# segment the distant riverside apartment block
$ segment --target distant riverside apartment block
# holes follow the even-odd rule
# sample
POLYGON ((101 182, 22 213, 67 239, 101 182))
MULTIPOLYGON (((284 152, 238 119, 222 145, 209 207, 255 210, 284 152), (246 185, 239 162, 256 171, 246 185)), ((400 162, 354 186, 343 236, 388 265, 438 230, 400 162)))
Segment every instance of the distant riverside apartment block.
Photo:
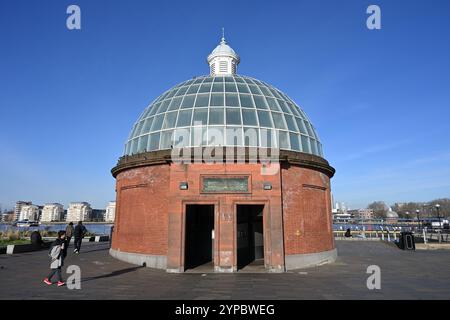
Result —
POLYGON ((89 203, 85 202, 73 202, 69 204, 69 207, 67 211, 66 221, 68 222, 73 221, 71 222, 82 221, 89 221, 91 217, 92 211, 92 209, 89 203))
POLYGON ((34 221, 38 221, 39 219, 39 208, 37 205, 33 205, 31 204, 29 205, 22 205, 21 208, 19 216, 19 221, 25 221, 23 220, 34 221))
POLYGON ((107 206, 104 218, 105 223, 106 222, 114 222, 115 218, 116 201, 110 201, 107 206))
POLYGON ((49 204, 45 204, 42 211, 42 215, 40 220, 41 222, 45 222, 62 221, 64 216, 64 209, 62 204, 56 203, 47 203, 49 204))
POLYGON ((349 210, 348 213, 352 215, 352 217, 356 218, 357 219, 362 219, 366 220, 373 219, 373 210, 371 209, 358 209, 354 210, 349 210))
POLYGON ((14 212, 14 219, 15 221, 19 220, 21 211, 23 206, 28 205, 32 205, 32 202, 30 201, 17 201, 15 205, 14 212))

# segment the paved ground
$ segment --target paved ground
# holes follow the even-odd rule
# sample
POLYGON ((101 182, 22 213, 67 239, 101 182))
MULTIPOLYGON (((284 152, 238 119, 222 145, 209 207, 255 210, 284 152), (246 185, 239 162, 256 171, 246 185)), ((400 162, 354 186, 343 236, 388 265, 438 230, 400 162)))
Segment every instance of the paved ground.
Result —
POLYGON ((450 250, 405 252, 380 242, 346 241, 337 241, 339 259, 334 264, 282 274, 257 273, 217 274, 169 274, 163 271, 135 266, 115 260, 108 255, 108 247, 104 244, 85 244, 80 255, 69 253, 65 267, 72 264, 80 265, 82 272, 81 290, 70 290, 66 287, 46 286, 41 281, 48 272, 47 251, 19 254, 11 256, 0 255, 0 299, 188 299, 450 299, 450 250), (368 290, 366 286, 367 276, 366 271, 367 265, 377 264, 381 269, 381 290, 368 290))

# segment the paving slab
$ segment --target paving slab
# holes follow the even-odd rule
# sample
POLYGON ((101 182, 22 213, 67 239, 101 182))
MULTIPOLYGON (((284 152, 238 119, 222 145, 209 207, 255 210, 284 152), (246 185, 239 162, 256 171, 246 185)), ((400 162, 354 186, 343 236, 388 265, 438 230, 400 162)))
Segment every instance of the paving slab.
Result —
POLYGON ((48 251, 41 251, 10 255, 0 255, 0 299, 187 299, 337 299, 450 299, 450 274, 447 269, 450 264, 450 250, 433 250, 403 251, 382 242, 364 241, 336 241, 339 256, 335 263, 312 268, 281 273, 200 273, 174 274, 159 270, 132 265, 112 258, 108 253, 109 247, 108 243, 84 243, 80 255, 73 254, 70 249, 63 270, 63 276, 67 279, 66 268, 70 265, 78 265, 81 270, 81 290, 70 290, 66 287, 47 286, 42 281, 49 271, 48 251), (381 290, 369 290, 366 285, 369 276, 366 272, 369 265, 379 265, 381 272, 381 290))

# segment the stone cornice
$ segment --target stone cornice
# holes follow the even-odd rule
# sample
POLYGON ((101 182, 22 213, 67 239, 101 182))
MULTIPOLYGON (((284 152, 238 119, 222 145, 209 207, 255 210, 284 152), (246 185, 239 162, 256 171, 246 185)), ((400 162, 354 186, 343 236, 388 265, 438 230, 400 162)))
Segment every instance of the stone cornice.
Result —
MULTIPOLYGON (((137 154, 130 156, 124 156, 119 159, 117 164, 111 171, 112 175, 115 177, 121 172, 125 170, 145 166, 167 164, 172 163, 172 154, 173 150, 157 150, 159 151, 154 151, 137 154)), ((335 169, 329 165, 328 161, 321 157, 300 152, 281 150, 279 152, 279 161, 283 164, 293 165, 313 169, 322 172, 331 178, 335 174, 335 169)), ((196 154, 207 154, 215 157, 215 150, 222 150, 223 158, 225 162, 227 148, 197 147, 199 148, 181 149, 176 150, 181 155, 186 151, 191 152, 190 158, 193 162, 196 154)), ((256 148, 241 147, 243 148, 230 148, 234 151, 234 155, 239 154, 239 159, 248 161, 250 152, 257 150, 256 148), (240 152, 235 152, 239 149, 240 152)), ((267 156, 258 157, 258 160, 263 160, 268 159, 272 160, 277 159, 271 157, 269 151, 267 156)))

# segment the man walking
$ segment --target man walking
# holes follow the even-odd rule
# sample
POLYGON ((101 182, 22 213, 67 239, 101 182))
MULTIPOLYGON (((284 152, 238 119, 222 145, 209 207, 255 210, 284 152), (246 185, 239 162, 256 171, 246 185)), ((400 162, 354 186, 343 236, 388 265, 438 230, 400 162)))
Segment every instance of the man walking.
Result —
POLYGON ((44 279, 44 283, 48 285, 52 285, 51 278, 56 274, 58 281, 58 287, 65 285, 65 283, 62 279, 61 270, 62 265, 63 267, 64 258, 65 236, 65 231, 58 231, 58 237, 52 244, 49 254, 51 261, 50 267, 51 271, 47 278, 44 279))
POLYGON ((77 225, 74 229, 74 234, 73 232, 74 237, 75 245, 74 253, 79 253, 81 248, 82 239, 83 239, 87 231, 85 226, 82 223, 82 221, 79 221, 77 225))

